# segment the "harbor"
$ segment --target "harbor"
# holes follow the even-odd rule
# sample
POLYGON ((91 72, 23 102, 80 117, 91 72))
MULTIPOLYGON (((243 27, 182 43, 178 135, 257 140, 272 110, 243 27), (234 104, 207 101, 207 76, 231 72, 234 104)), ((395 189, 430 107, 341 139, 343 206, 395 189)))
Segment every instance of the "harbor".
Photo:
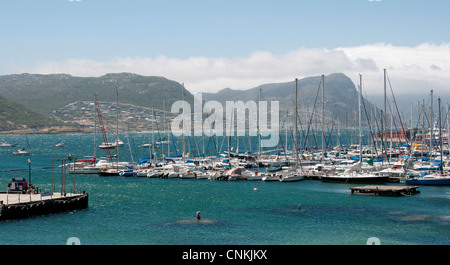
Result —
MULTIPOLYGON (((299 126, 296 122, 288 124, 278 131, 279 140, 276 145, 267 147, 262 144, 264 138, 259 130, 255 133, 257 137, 246 135, 175 135, 164 122, 152 121, 152 131, 140 133, 120 132, 117 118, 114 133, 107 132, 102 116, 97 97, 91 106, 95 125, 93 133, 60 135, 8 135, 3 137, 0 186, 6 187, 11 179, 21 178, 24 183, 28 172, 29 183, 39 187, 40 193, 8 194, 2 204, 2 215, 29 223, 66 221, 80 225, 76 231, 90 243, 169 244, 226 244, 239 242, 245 244, 359 244, 367 241, 366 230, 353 231, 349 237, 349 227, 356 227, 361 223, 369 226, 371 231, 384 236, 386 244, 448 243, 448 237, 441 238, 442 233, 424 232, 422 239, 410 239, 410 232, 402 234, 403 229, 397 230, 394 237, 387 234, 398 223, 402 223, 414 230, 424 223, 433 231, 448 230, 449 155, 448 148, 448 123, 442 123, 445 112, 430 116, 430 120, 436 121, 394 141, 394 128, 372 127, 376 120, 362 122, 361 96, 357 127, 334 130, 327 128, 324 115, 320 126, 311 122, 299 126), (55 210, 36 214, 31 209, 42 203, 55 210), (20 147, 17 142, 26 142, 28 148, 17 154, 20 147), (14 211, 26 211, 26 215, 8 213, 8 207, 14 211), (199 211, 206 222, 198 222, 196 216, 199 211), (331 238, 324 234, 316 238, 323 230, 335 237, 331 238), (60 210, 55 208, 65 203, 67 207, 60 210), (357 183, 376 186, 353 186, 357 183), (353 196, 353 194, 372 195, 378 196, 353 196), (97 234, 99 230, 104 231, 105 236, 97 234), (40 215, 40 218, 21 218, 40 215), (392 137, 387 139, 389 129, 392 137), (63 211, 67 214, 52 214, 63 211), (39 198, 35 203, 33 195, 39 198), (307 231, 298 228, 308 227, 307 231)), ((318 92, 323 92, 323 75, 318 92)), ((11 220, 3 223, 13 227, 11 220)), ((430 115, 423 111, 421 117, 430 115)), ((115 107, 117 117, 120 111, 115 107)))
MULTIPOLYGON (((86 174, 72 174, 66 173, 66 193, 73 193, 73 177, 78 188, 75 193, 82 193, 84 189, 89 195, 89 206, 85 209, 16 220, 1 221, 0 242, 4 244, 66 244, 67 239, 74 236, 79 238, 82 244, 135 244, 156 245, 251 244, 338 245, 343 244, 358 245, 365 244, 369 237, 377 236, 383 244, 448 244, 448 206, 450 189, 446 186, 419 186, 420 193, 412 196, 351 196, 350 188, 363 185, 348 183, 335 183, 305 178, 300 181, 290 182, 254 180, 222 181, 199 177, 193 178, 126 177, 121 175, 104 177, 94 173, 86 174), (201 218, 210 222, 196 222, 196 212, 201 211, 201 218), (411 237, 412 230, 415 236, 411 237)), ((54 190, 55 194, 60 194, 60 183, 51 184, 51 162, 54 157, 66 157, 70 154, 83 158, 82 154, 90 155, 92 134, 72 134, 63 136, 47 135, 29 135, 33 153, 30 157, 17 157, 12 155, 13 147, 0 149, 3 160, 0 166, 0 186, 4 191, 13 178, 24 178, 28 181, 28 159, 31 159, 31 181, 43 193, 54 190), (64 147, 53 146, 60 138, 66 143, 64 147)), ((130 134, 136 145, 148 140, 148 134, 130 134)), ((121 150, 121 161, 131 160, 126 144, 121 150)), ((23 136, 11 135, 2 139, 11 143, 17 143, 23 136)), ((314 175, 319 176, 324 167, 311 165, 311 171, 317 171, 314 175)), ((136 147, 139 157, 144 157, 148 151, 136 147)), ((21 194, 20 201, 28 202, 30 194, 21 194)), ((399 182, 388 184, 402 187, 410 185, 399 182)), ((59 161, 54 163, 54 168, 61 170, 59 161)), ((54 172, 54 179, 59 180, 61 175, 54 172)), ((15 200, 17 194, 10 194, 10 199, 15 200)), ((125 134, 118 134, 127 143, 125 134)), ((218 158, 216 162, 222 162, 223 158, 218 158)), ((73 164, 74 160, 65 163, 73 164)), ((32 194, 37 198, 41 195, 32 194)))

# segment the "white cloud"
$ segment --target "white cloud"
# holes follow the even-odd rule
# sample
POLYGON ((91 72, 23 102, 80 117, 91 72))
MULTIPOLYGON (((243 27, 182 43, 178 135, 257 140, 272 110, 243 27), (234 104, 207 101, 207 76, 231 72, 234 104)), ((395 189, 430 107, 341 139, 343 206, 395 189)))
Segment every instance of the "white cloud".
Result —
POLYGON ((382 93, 383 83, 383 68, 387 69, 390 80, 396 94, 428 91, 432 89, 445 92, 450 80, 448 76, 450 69, 450 44, 444 44, 438 45, 426 43, 413 47, 394 46, 389 44, 380 43, 355 47, 342 47, 334 49, 321 49, 301 48, 279 56, 267 51, 256 51, 246 57, 223 58, 193 57, 184 59, 161 56, 153 58, 141 58, 137 57, 115 58, 108 61, 96 61, 88 59, 72 59, 62 62, 45 62, 29 69, 19 69, 23 72, 47 74, 52 73, 67 73, 77 76, 100 76, 107 73, 124 72, 130 72, 143 75, 153 75, 162 76, 180 82, 184 82, 188 90, 192 92, 215 92, 223 88, 229 87, 235 89, 248 89, 266 83, 285 82, 308 76, 342 72, 351 78, 355 83, 359 83, 359 74, 363 74, 364 94, 371 95, 382 93))

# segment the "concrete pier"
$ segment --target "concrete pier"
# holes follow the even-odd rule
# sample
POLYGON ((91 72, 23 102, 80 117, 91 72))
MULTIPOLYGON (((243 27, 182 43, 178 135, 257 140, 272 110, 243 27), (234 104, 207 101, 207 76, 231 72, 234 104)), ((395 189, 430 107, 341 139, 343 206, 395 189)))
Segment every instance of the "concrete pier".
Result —
POLYGON ((6 220, 28 218, 28 217, 44 215, 70 211, 84 209, 88 207, 88 193, 84 192, 80 194, 67 193, 63 194, 59 193, 50 193, 28 194, 11 192, 7 193, 0 193, 0 220, 6 220))

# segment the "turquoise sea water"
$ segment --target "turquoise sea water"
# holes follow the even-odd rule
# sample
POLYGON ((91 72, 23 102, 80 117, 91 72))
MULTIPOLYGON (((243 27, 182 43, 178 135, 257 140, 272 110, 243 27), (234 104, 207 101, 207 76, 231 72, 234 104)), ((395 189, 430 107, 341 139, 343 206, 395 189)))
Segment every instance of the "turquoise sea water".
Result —
MULTIPOLYGON (((100 177, 96 175, 76 175, 76 185, 89 193, 89 208, 85 210, 19 220, 0 222, 0 245, 64 245, 69 237, 78 237, 82 244, 131 245, 306 245, 365 245, 368 238, 377 237, 383 245, 449 245, 450 239, 450 187, 420 187, 421 194, 407 197, 382 197, 349 195, 349 188, 355 184, 340 184, 309 180, 289 183, 250 181, 228 182, 222 181, 166 179, 154 179, 131 177, 100 177), (199 223, 195 217, 197 211, 201 212, 202 219, 199 223)), ((79 158, 92 155, 93 135, 29 135, 28 139, 33 155, 29 157, 18 157, 11 155, 15 148, 0 148, 0 190, 5 190, 12 177, 23 177, 28 179, 28 170, 11 171, 28 168, 27 160, 31 158, 32 182, 44 190, 50 190, 51 180, 51 158, 63 158, 70 155, 79 158), (59 148, 52 146, 61 139, 66 143, 65 147, 59 148)), ((14 136, 1 136, 0 141, 20 144, 26 147, 26 135, 14 136)), ((133 142, 137 145, 148 141, 148 135, 132 134, 133 142)), ((138 157, 148 156, 148 152, 140 147, 131 151, 138 157)), ((121 149, 123 160, 130 160, 130 153, 127 146, 121 149)), ((67 189, 73 188, 73 176, 68 174, 67 189)), ((124 135, 121 140, 127 142, 124 135)))

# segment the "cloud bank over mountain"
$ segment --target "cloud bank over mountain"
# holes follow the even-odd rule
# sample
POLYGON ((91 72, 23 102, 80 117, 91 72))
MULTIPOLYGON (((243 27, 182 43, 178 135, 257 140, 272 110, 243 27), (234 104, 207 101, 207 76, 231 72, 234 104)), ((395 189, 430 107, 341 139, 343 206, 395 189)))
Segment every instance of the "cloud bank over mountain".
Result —
POLYGON ((60 62, 53 61, 42 62, 32 67, 12 69, 13 71, 43 74, 60 73, 66 73, 76 76, 100 76, 106 73, 121 72, 129 72, 144 75, 153 75, 162 76, 185 84, 187 89, 192 92, 215 92, 227 87, 235 89, 248 89, 262 84, 288 81, 303 77, 341 72, 350 77, 355 84, 359 84, 359 74, 363 74, 363 87, 365 95, 379 95, 383 93, 383 69, 387 69, 390 82, 396 94, 426 94, 432 89, 438 94, 450 94, 448 86, 450 79, 448 74, 450 70, 450 43, 437 44, 425 43, 412 47, 398 46, 382 43, 351 47, 340 47, 333 49, 307 48, 303 47, 284 54, 277 54, 267 51, 256 51, 245 57, 203 57, 173 58, 162 55, 152 58, 128 57, 118 57, 105 61, 97 61, 86 58, 75 58, 60 62))

